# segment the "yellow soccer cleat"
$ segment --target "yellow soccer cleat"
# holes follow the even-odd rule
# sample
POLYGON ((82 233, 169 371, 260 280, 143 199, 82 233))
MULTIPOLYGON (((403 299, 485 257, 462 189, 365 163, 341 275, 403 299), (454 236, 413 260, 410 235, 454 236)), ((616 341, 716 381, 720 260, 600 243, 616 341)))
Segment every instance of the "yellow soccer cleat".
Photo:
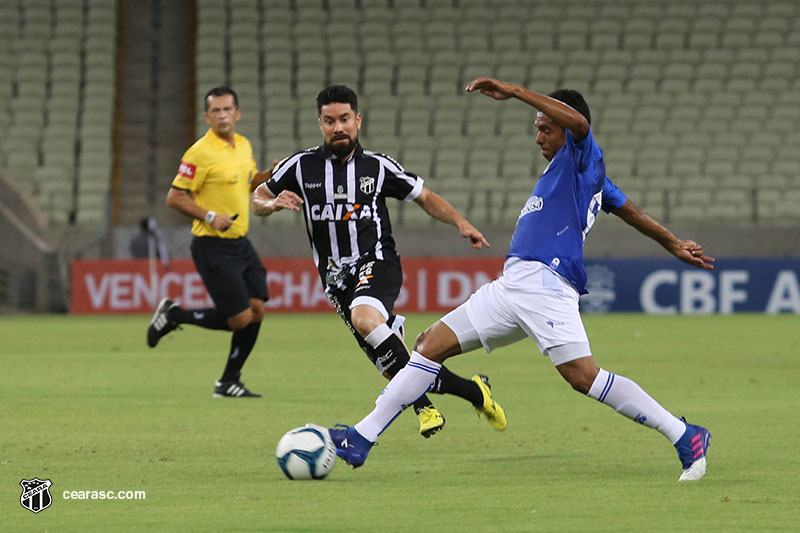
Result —
POLYGON ((496 430, 501 431, 505 430, 507 426, 507 420, 505 412, 501 405, 493 399, 489 382, 488 377, 484 375, 476 375, 472 377, 472 381, 476 382, 483 395, 483 405, 475 410, 479 413, 483 413, 489 422, 496 430))
POLYGON ((428 438, 445 427, 446 421, 442 414, 433 406, 428 406, 418 413, 418 417, 420 426, 419 432, 424 438, 428 438))

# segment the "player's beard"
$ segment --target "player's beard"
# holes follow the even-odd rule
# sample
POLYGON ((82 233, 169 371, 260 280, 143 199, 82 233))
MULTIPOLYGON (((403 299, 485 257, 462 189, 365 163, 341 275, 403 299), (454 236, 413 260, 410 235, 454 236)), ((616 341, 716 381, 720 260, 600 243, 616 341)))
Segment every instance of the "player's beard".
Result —
POLYGON ((342 136, 332 139, 330 143, 326 143, 326 148, 340 159, 344 158, 352 152, 358 141, 357 135, 354 139, 347 136, 342 136), (349 139, 347 143, 334 143, 334 141, 345 138, 349 139))

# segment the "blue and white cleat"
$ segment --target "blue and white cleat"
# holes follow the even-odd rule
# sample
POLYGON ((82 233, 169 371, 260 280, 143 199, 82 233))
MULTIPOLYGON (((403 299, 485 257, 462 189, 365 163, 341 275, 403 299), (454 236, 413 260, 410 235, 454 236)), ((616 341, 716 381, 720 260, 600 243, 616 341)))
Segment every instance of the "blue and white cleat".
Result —
POLYGON ((371 448, 375 443, 368 440, 356 431, 354 427, 338 424, 333 428, 328 429, 329 434, 336 448, 336 454, 354 469, 363 465, 371 448))
POLYGON ((707 461, 706 456, 712 435, 706 428, 688 423, 682 416, 681 419, 686 425, 686 430, 679 440, 674 445, 681 461, 683 468, 683 472, 678 481, 696 481, 705 476, 707 467, 707 461))

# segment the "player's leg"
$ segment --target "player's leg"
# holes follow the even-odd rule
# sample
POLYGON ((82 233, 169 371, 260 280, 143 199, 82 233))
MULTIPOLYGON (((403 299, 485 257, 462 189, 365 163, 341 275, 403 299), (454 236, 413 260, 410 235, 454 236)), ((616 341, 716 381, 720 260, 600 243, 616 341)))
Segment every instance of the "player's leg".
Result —
POLYGON ((239 396, 260 397, 247 389, 241 382, 241 370, 256 343, 264 313, 264 302, 268 300, 268 293, 266 283, 266 271, 251 244, 243 241, 239 245, 238 257, 233 263, 239 266, 238 276, 228 281, 224 302, 218 306, 223 312, 227 309, 240 309, 244 303, 246 308, 228 317, 228 323, 233 332, 228 356, 222 376, 215 386, 215 396, 221 392, 217 389, 232 390, 239 396))
MULTIPOLYGON (((154 348, 162 337, 173 331, 183 324, 190 324, 209 329, 230 331, 226 316, 218 311, 216 306, 208 308, 184 308, 169 298, 164 298, 159 303, 148 326, 147 335, 147 345, 154 348)), ((214 265, 220 262, 220 254, 224 260, 225 250, 216 239, 204 238, 192 238, 191 249, 194 264, 208 291, 212 293, 209 284, 213 287, 215 282, 214 265)))
MULTIPOLYGON (((576 390, 615 409, 619 413, 636 422, 659 431, 672 443, 676 443, 686 430, 686 425, 664 408, 650 396, 635 382, 623 376, 613 374, 603 369, 598 368, 592 356, 586 356, 585 351, 583 356, 558 364, 556 368, 563 378, 576 390)), ((550 352, 563 353, 566 359, 572 356, 567 355, 568 345, 549 350, 550 352)))
MULTIPOLYGON (((381 374, 390 380, 404 367, 409 360, 409 354, 399 331, 395 331, 387 322, 385 306, 377 301, 372 301, 345 310, 343 317, 353 331, 354 337, 381 374)), ((423 437, 428 438, 442 429, 446 423, 444 416, 438 411, 425 393, 412 404, 419 421, 419 431, 423 437)), ((398 317, 392 316, 390 320, 398 317)))
MULTIPOLYGON (((350 281, 346 290, 338 294, 338 302, 333 303, 353 333, 360 345, 381 374, 390 380, 409 361, 409 352, 404 342, 402 328, 404 317, 391 314, 402 284, 402 269, 399 257, 394 254, 387 254, 381 261, 372 257, 362 260, 358 266, 356 277, 350 281)), ((424 394, 413 403, 414 411, 418 418, 420 435, 427 438, 444 428, 446 422, 444 416, 436 409, 427 395, 424 394)))
POLYGON ((625 377, 597 367, 590 355, 556 365, 557 370, 574 389, 611 407, 624 416, 643 425, 657 430, 675 446, 683 467, 680 481, 694 481, 704 476, 706 469, 706 454, 711 435, 705 428, 686 423, 684 419, 679 419, 662 406, 635 382, 625 377))
POLYGON ((249 299, 250 308, 228 319, 233 331, 228 358, 220 381, 225 382, 231 381, 238 382, 241 374, 241 370, 256 343, 260 329, 263 316, 264 301, 258 297, 249 299))
MULTIPOLYGON (((371 448, 379 436, 400 414, 407 406, 412 404, 429 389, 442 365, 426 358, 414 351, 409 361, 392 379, 375 402, 375 409, 354 426, 330 429, 329 433, 336 447, 337 455, 355 468, 360 466, 364 463, 371 448)), ((437 331, 429 328, 431 345, 443 345, 447 340, 439 341, 437 331)), ((457 338, 453 335, 450 339, 454 345, 450 350, 457 349, 457 338)), ((441 331, 447 330, 446 325, 441 331)))
MULTIPOLYGON (((402 337, 396 338, 389 335, 390 329, 387 324, 397 318, 392 312, 401 287, 403 276, 399 258, 387 257, 386 259, 367 261, 359 267, 356 285, 353 289, 350 303, 352 324, 356 331, 374 348, 376 357, 379 361, 385 357, 390 363, 384 364, 390 376, 394 376, 407 363, 409 354, 402 337)), ((443 367, 440 371, 432 387, 431 392, 458 396, 475 405, 482 404, 483 396, 480 386, 474 382, 463 378, 443 367)))
MULTIPOLYGON (((524 335, 514 323, 509 320, 501 302, 496 299, 498 279, 491 283, 483 286, 463 304, 426 330, 417 340, 409 362, 390 382, 375 402, 375 409, 354 426, 330 432, 337 447, 337 454, 354 467, 360 466, 365 461, 371 447, 378 437, 408 405, 430 388, 441 368, 441 364, 448 358, 483 345, 482 337, 497 343, 492 345, 484 344, 488 350, 517 340, 524 335), (480 318, 480 331, 473 324, 470 315, 480 318)), ((496 429, 504 429, 506 425, 505 413, 499 405, 492 400, 490 389, 486 385, 482 390, 482 394, 486 394, 492 414, 490 421, 496 429)))
MULTIPOLYGON (((528 278, 541 280, 540 284, 514 299, 514 309, 524 327, 537 342, 544 354, 548 355, 561 376, 576 390, 609 406, 628 418, 660 432, 674 445, 685 435, 690 439, 700 431, 686 431, 689 426, 665 409, 632 380, 597 367, 593 358, 588 340, 579 312, 577 292, 565 281, 537 263, 528 267, 538 272, 535 276, 530 272, 528 278)), ((703 456, 708 442, 704 440, 701 444, 703 456)), ((705 462, 703 458, 703 473, 705 469, 705 462)))

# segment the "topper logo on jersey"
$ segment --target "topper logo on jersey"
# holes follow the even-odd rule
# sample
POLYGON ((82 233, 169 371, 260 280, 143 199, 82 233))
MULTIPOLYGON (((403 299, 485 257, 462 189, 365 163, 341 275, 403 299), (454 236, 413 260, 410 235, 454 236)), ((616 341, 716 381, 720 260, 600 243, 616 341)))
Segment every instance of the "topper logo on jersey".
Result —
POLYGON ((533 212, 540 211, 543 207, 543 200, 540 196, 532 195, 526 202, 524 206, 519 215, 518 219, 528 214, 533 212))
POLYGON ((196 165, 182 161, 179 167, 178 174, 184 177, 189 179, 193 179, 195 175, 196 169, 196 165))
POLYGON ((370 176, 363 176, 359 178, 359 187, 361 191, 365 194, 372 194, 375 190, 375 178, 370 176))
POLYGON ((311 221, 344 221, 368 218, 372 216, 370 205, 354 204, 316 204, 311 206, 311 221))

